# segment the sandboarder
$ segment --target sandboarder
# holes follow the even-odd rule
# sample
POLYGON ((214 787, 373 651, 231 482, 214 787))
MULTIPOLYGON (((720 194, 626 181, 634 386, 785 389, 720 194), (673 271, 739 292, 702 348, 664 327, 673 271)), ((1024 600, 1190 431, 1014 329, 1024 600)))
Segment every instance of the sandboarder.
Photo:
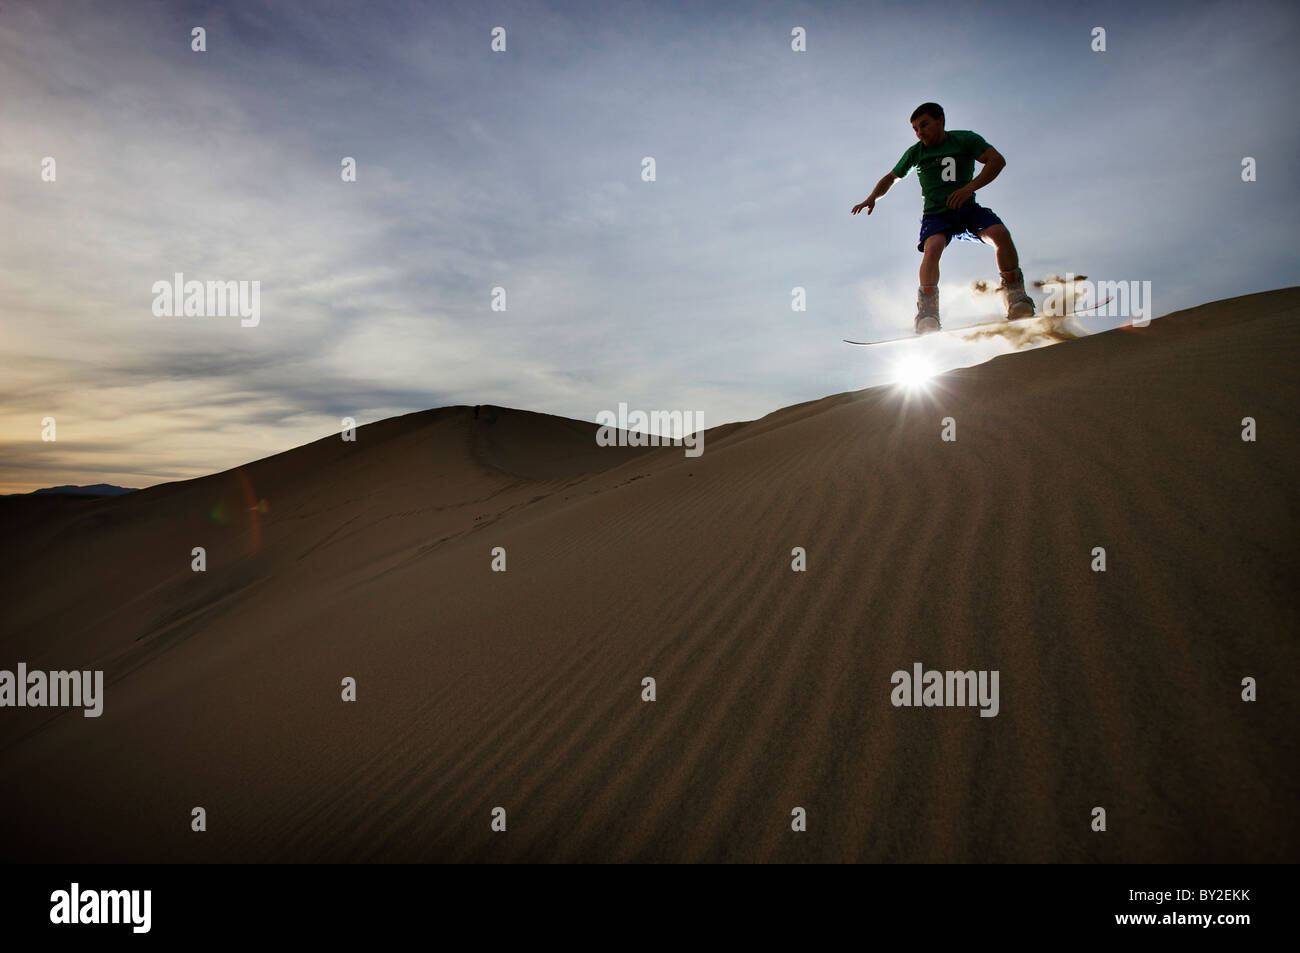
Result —
POLYGON ((943 108, 932 101, 919 106, 910 117, 918 142, 906 151, 892 170, 881 179, 869 197, 850 211, 855 215, 865 207, 870 215, 876 201, 915 165, 924 199, 918 250, 922 253, 915 329, 917 334, 940 330, 938 292, 939 258, 952 238, 971 241, 986 241, 994 245, 1002 282, 998 288, 1010 320, 1034 315, 1034 303, 1024 290, 1024 281, 1010 233, 997 214, 975 202, 975 191, 991 182, 1006 165, 1005 158, 976 132, 961 130, 946 131, 943 108), (972 178, 976 159, 985 167, 972 178))

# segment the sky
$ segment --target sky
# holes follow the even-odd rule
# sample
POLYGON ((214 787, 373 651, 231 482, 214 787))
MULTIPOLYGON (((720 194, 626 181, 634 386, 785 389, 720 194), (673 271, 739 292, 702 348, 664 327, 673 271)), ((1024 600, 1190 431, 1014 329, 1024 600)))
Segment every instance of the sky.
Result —
MULTIPOLYGON (((589 420, 616 408, 694 412, 707 428, 892 380, 898 347, 852 348, 841 341, 907 335, 915 312, 921 194, 912 172, 865 214, 849 215, 915 140, 908 117, 922 101, 942 104, 949 129, 974 129, 1006 157, 1008 166, 977 197, 1009 226, 1027 280, 1065 272, 1149 285, 1154 316, 1218 299, 1300 284, 1296 234, 1300 138, 1294 118, 1300 14, 1293 3, 551 3, 91 2, 0 0, 0 494, 99 482, 141 487, 218 472, 337 433, 345 416, 361 424, 438 406, 492 404, 589 420), (258 282, 259 316, 159 314, 155 283, 183 280, 258 282), (356 160, 355 181, 344 181, 343 158, 356 160), (194 27, 203 27, 206 50, 192 49, 194 27), (1243 181, 1244 158, 1254 159, 1255 181, 1243 181)), ((954 242, 941 259, 941 305, 945 326, 998 316, 999 303, 970 285, 998 279, 992 247, 954 242)), ((933 354, 945 367, 976 363, 1009 349, 1004 341, 941 341, 933 354)), ((1114 316, 1084 320, 1091 331, 1125 323, 1114 316)))

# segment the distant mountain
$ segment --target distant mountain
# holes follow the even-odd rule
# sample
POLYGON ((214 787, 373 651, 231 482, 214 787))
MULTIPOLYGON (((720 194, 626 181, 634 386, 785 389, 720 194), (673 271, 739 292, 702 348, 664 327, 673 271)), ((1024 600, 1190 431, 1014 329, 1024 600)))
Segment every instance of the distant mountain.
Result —
POLYGON ((12 495, 61 494, 103 496, 114 496, 136 491, 139 488, 130 488, 101 483, 87 486, 64 485, 36 490, 29 494, 9 494, 12 495))

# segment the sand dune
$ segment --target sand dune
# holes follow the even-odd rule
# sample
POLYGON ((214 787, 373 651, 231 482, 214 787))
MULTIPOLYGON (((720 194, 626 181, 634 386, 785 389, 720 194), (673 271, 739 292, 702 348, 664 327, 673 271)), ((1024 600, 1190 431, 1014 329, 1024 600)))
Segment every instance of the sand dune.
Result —
POLYGON ((591 424, 503 408, 448 407, 383 421, 219 474, 102 500, 20 496, 0 500, 6 535, 0 566, 0 668, 104 669, 105 711, 0 708, 0 836, 9 859, 75 861, 1270 861, 1300 861, 1300 643, 1297 461, 1300 329, 1294 288, 1205 305, 1155 321, 944 374, 927 397, 881 388, 833 396, 707 432, 701 458, 674 448, 599 448, 591 424), (1000 671, 1000 711, 891 705, 891 672, 925 667, 1000 671), (207 573, 189 571, 192 547, 207 547, 207 573), (490 550, 505 546, 509 571, 492 573, 490 550), (1240 700, 1244 676, 1258 678, 1259 701, 1240 700), (340 701, 342 677, 357 679, 358 701, 340 701), (190 831, 192 807, 207 809, 208 831, 190 831), (807 548, 807 572, 791 571, 792 548, 807 548), (1108 571, 1091 571, 1093 547, 1106 547, 1108 571), (642 677, 657 679, 657 701, 641 701, 642 677), (490 830, 495 806, 507 808, 507 832, 490 830), (944 416, 956 418, 957 441, 939 439, 944 416), (790 830, 795 806, 807 809, 807 832, 790 830), (1107 810, 1106 832, 1090 830, 1094 806, 1107 810), (1240 439, 1244 416, 1257 420, 1258 440, 1240 439))

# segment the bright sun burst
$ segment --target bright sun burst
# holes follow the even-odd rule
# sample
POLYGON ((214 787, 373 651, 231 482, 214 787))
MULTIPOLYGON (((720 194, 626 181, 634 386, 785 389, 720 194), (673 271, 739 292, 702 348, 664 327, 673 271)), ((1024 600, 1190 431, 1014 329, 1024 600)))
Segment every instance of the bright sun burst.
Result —
POLYGON ((936 372, 934 366, 923 356, 914 355, 903 359, 894 366, 894 382, 909 390, 923 390, 936 372))

